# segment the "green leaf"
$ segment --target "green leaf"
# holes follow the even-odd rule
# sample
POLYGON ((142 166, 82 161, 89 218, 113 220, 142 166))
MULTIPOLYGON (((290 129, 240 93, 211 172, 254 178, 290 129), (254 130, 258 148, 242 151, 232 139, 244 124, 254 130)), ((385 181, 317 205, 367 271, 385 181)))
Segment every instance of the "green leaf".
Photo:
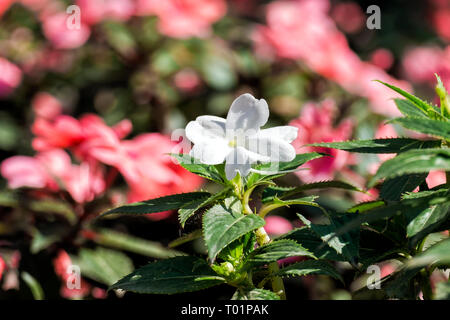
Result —
POLYGON ((224 176, 221 169, 221 165, 207 165, 199 163, 199 161, 186 154, 171 154, 171 156, 175 158, 183 168, 204 178, 214 181, 218 183, 225 184, 224 176))
POLYGON ((414 149, 422 149, 439 147, 442 142, 431 140, 425 141, 408 138, 392 138, 390 139, 357 140, 341 142, 321 143, 310 144, 309 146, 332 148, 351 152, 364 153, 384 154, 389 153, 399 153, 414 149))
POLYGON ((283 277, 298 276, 302 276, 314 274, 328 275, 343 282, 343 280, 341 276, 332 265, 322 260, 308 260, 306 261, 298 262, 281 269, 277 272, 272 275, 274 276, 283 277))
POLYGON ((202 232, 201 228, 190 233, 184 235, 174 240, 168 244, 169 249, 170 248, 174 248, 185 243, 198 239, 202 237, 202 232))
POLYGON ((404 118, 397 118, 391 120, 388 122, 397 123, 408 129, 430 135, 448 140, 450 140, 450 121, 445 121, 437 120, 422 118, 414 117, 408 117, 404 118))
POLYGON ((45 298, 44 292, 41 285, 40 284, 32 275, 27 272, 23 271, 21 274, 22 279, 27 285, 30 289, 35 300, 44 300, 45 298))
POLYGON ((286 258, 290 257, 301 256, 305 256, 315 258, 313 254, 299 244, 294 241, 284 239, 286 240, 278 240, 262 246, 256 249, 248 255, 244 261, 243 268, 245 270, 260 266, 286 258))
POLYGON ((360 203, 354 206, 347 210, 347 213, 361 213, 366 211, 371 210, 375 208, 380 207, 385 205, 385 202, 381 200, 377 200, 373 201, 369 201, 360 203))
POLYGON ((236 212, 222 204, 217 204, 206 212, 203 217, 203 229, 205 242, 208 249, 208 256, 213 262, 219 252, 232 242, 245 234, 266 225, 264 219, 254 214, 244 215, 240 213, 236 212))
POLYGON ((442 82, 441 78, 436 74, 435 75, 437 79, 436 92, 440 98, 440 100, 441 114, 445 117, 450 118, 450 97, 445 87, 442 82))
POLYGON ((428 115, 430 118, 435 119, 441 119, 443 118, 440 113, 439 113, 437 108, 434 107, 428 103, 413 95, 399 88, 384 82, 377 80, 375 80, 381 83, 395 91, 404 97, 408 100, 415 106, 424 113, 428 115))
POLYGON ((270 180, 284 175, 284 173, 278 174, 279 171, 286 171, 293 170, 306 163, 307 162, 327 155, 315 152, 310 153, 297 154, 295 158, 290 162, 286 162, 268 163, 258 165, 254 168, 261 171, 273 172, 273 174, 264 175, 257 173, 251 173, 247 178, 247 186, 250 187, 259 182, 265 180, 270 180))
POLYGON ((293 187, 287 188, 275 186, 269 186, 264 189, 262 197, 263 204, 272 200, 276 197, 281 199, 286 198, 305 191, 314 189, 333 188, 346 190, 353 191, 363 192, 362 190, 352 185, 345 182, 339 181, 321 181, 302 185, 297 187, 293 187))
POLYGON ((246 290, 242 289, 238 289, 235 293, 231 299, 234 300, 280 300, 279 296, 273 292, 268 290, 253 288, 255 289, 250 289, 246 290))
POLYGON ((406 174, 421 173, 426 173, 432 170, 442 170, 446 171, 450 170, 450 148, 443 148, 441 149, 428 149, 410 150, 398 155, 394 158, 386 161, 380 166, 377 172, 368 183, 369 188, 374 186, 379 179, 384 178, 392 178, 406 174))
POLYGON ((409 269, 424 267, 429 265, 442 266, 448 266, 450 263, 450 238, 441 241, 433 245, 424 251, 415 256, 407 262, 405 267, 409 269))
POLYGON ((133 271, 134 268, 131 259, 121 252, 114 250, 99 247, 94 250, 85 248, 80 250, 78 257, 73 259, 75 265, 81 266, 80 267, 82 275, 109 286, 127 274, 133 271))
POLYGON ((450 204, 441 204, 426 209, 416 216, 408 223, 407 228, 407 237, 412 237, 424 232, 425 230, 427 234, 434 231, 432 228, 439 225, 450 217, 450 204))
POLYGON ((175 250, 168 249, 158 242, 150 241, 127 234, 109 229, 100 229, 95 231, 92 240, 100 245, 131 252, 150 257, 163 259, 186 254, 175 250))
POLYGON ((328 246, 323 246, 324 242, 317 234, 308 227, 302 227, 293 230, 275 239, 280 242, 283 239, 289 239, 295 241, 307 249, 311 252, 317 257, 321 259, 331 260, 338 261, 346 261, 346 258, 339 254, 332 248, 328 246))
POLYGON ((203 199, 211 194, 207 192, 192 192, 188 193, 177 194, 166 196, 158 198, 130 204, 109 210, 101 215, 102 216, 113 214, 145 214, 161 212, 179 209, 187 203, 196 200, 203 199))
POLYGON ((111 286, 110 289, 121 289, 138 293, 161 294, 171 294, 196 291, 208 288, 223 283, 224 279, 218 276, 208 265, 204 260, 190 256, 182 256, 151 263, 134 271, 111 286))
POLYGON ((213 203, 225 197, 230 190, 229 188, 226 188, 221 191, 209 197, 201 198, 202 199, 197 199, 188 203, 179 209, 178 214, 179 212, 179 220, 182 227, 184 228, 186 221, 200 209, 213 203))
POLYGON ((385 199, 383 200, 397 201, 401 199, 402 194, 415 190, 420 184, 424 182, 428 174, 427 172, 422 174, 410 174, 401 176, 386 180, 383 184, 381 188, 380 194, 380 198, 385 199))
POLYGON ((397 107, 403 115, 410 117, 415 117, 428 118, 427 114, 418 108, 411 102, 407 100, 395 98, 394 100, 397 106, 397 107))
POLYGON ((339 254, 343 255, 347 260, 355 265, 359 256, 359 230, 353 230, 347 233, 337 234, 337 230, 339 229, 350 220, 354 218, 353 214, 342 216, 336 216, 330 217, 330 225, 325 225, 313 224, 308 220, 299 214, 298 215, 301 220, 309 227, 329 246, 335 250, 339 254))

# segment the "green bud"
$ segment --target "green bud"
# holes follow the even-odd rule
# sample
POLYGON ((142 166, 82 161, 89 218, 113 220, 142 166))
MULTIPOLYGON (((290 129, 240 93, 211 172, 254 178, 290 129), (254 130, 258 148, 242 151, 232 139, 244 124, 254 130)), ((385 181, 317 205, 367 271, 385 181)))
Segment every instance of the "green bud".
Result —
POLYGON ((450 118, 450 98, 440 78, 436 73, 435 75, 437 79, 436 92, 440 98, 440 102, 441 114, 445 117, 450 118))

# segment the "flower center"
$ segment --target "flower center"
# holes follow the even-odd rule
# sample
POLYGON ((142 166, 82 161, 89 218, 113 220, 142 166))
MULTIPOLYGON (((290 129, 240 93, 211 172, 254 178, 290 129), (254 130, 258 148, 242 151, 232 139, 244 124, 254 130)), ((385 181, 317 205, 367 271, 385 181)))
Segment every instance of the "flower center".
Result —
POLYGON ((234 137, 233 139, 229 141, 228 146, 233 148, 234 147, 238 146, 237 145, 237 137, 234 137))

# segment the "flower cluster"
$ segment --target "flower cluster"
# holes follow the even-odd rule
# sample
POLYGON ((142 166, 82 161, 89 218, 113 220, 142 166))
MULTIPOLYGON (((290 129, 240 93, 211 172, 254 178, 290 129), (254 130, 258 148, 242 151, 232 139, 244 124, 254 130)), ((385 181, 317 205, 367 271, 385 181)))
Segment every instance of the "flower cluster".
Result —
POLYGON ((168 154, 177 143, 166 136, 158 133, 141 134, 130 140, 123 139, 133 130, 130 120, 124 120, 111 127, 107 126, 101 118, 93 114, 87 114, 78 119, 62 113, 62 106, 56 98, 47 93, 39 93, 33 101, 33 109, 36 116, 31 131, 36 135, 31 144, 37 152, 36 156, 14 156, 3 161, 0 169, 1 173, 7 180, 10 188, 24 187, 46 189, 55 192, 59 190, 66 190, 75 202, 82 203, 90 202, 104 193, 111 184, 117 171, 123 176, 129 187, 128 201, 132 202, 169 194, 194 190, 201 184, 201 179, 175 164, 168 154), (73 164, 71 156, 77 160, 80 164, 73 164))

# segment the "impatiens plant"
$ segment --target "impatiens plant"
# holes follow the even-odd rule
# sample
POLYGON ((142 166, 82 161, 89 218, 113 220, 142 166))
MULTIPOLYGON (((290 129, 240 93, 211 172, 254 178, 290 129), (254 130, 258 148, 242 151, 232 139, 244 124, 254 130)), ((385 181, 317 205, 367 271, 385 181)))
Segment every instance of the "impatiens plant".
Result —
POLYGON ((441 107, 434 106, 394 86, 383 83, 407 99, 395 99, 397 107, 404 116, 389 121, 439 139, 394 138, 316 143, 309 146, 335 149, 353 152, 396 155, 382 164, 368 183, 368 187, 380 189, 378 200, 360 203, 343 212, 334 212, 316 203, 317 196, 303 194, 311 189, 334 188, 362 192, 358 188, 341 181, 328 181, 314 182, 294 187, 279 187, 274 180, 308 162, 328 155, 314 152, 295 155, 289 143, 297 137, 297 129, 290 126, 260 129, 268 119, 268 106, 263 99, 257 100, 248 94, 242 95, 233 102, 226 119, 203 115, 188 124, 185 135, 195 144, 190 154, 173 154, 183 167, 196 174, 222 185, 222 190, 213 194, 203 191, 181 194, 140 202, 110 210, 104 215, 155 213, 161 211, 178 209, 181 227, 195 215, 201 215, 202 223, 198 230, 186 234, 171 244, 175 246, 202 237, 207 249, 207 257, 180 256, 151 263, 140 268, 113 284, 111 288, 143 293, 170 294, 200 290, 224 283, 237 287, 232 299, 286 299, 286 294, 282 278, 287 277, 320 274, 344 280, 335 267, 336 262, 346 262, 360 275, 376 266, 396 261, 396 269, 381 271, 381 286, 364 285, 354 293, 353 298, 375 297, 379 298, 430 299, 444 296, 449 284, 441 283, 434 289, 433 274, 450 266, 450 240, 448 236, 450 207, 450 193, 448 187, 450 164, 450 99, 438 77, 437 92, 441 100, 441 107), (264 228, 266 214, 279 207, 296 205, 317 207, 329 223, 317 224, 298 214, 304 226, 270 239, 264 228), (447 170, 447 183, 429 189, 425 179, 431 170, 447 170), (303 257, 299 262, 285 260, 290 257, 303 257))
MULTIPOLYGON (((302 229, 309 240, 304 242, 287 235, 271 240, 264 228, 266 215, 276 208, 293 205, 300 205, 318 207, 334 222, 335 218, 315 202, 316 196, 301 196, 306 190, 330 187, 359 191, 355 186, 339 181, 327 181, 303 185, 296 188, 279 188, 273 180, 295 170, 308 161, 326 156, 315 152, 296 155, 294 147, 290 143, 297 137, 297 127, 285 126, 262 129, 269 117, 268 105, 264 99, 258 100, 249 94, 243 94, 232 103, 226 119, 212 116, 201 116, 186 126, 186 137, 195 144, 189 154, 173 154, 185 169, 222 185, 222 190, 213 194, 204 191, 174 195, 132 204, 110 210, 104 214, 142 214, 178 209, 179 220, 182 227, 194 215, 202 215, 201 229, 192 232, 175 241, 175 245, 202 237, 208 251, 207 260, 191 256, 181 256, 152 263, 136 270, 110 287, 141 293, 170 294, 200 290, 224 283, 237 287, 232 299, 286 299, 282 277, 322 274, 342 279, 334 267, 314 252, 317 246, 323 242, 320 232, 314 233, 308 228, 302 229), (278 260, 298 256, 309 258, 283 268, 279 268, 278 260), (263 188, 260 206, 252 206, 250 202, 259 187, 263 188)), ((342 249, 332 243, 319 254, 337 255, 342 249)))

